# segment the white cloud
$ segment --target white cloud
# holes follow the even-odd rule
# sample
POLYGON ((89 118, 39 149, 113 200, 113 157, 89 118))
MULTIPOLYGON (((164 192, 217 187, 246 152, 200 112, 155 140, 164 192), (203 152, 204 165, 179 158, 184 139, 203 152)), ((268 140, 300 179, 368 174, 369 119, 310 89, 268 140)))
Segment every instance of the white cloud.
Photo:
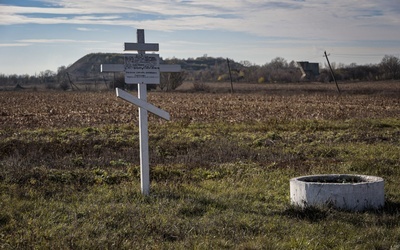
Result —
MULTIPOLYGON (((262 63, 274 56, 289 58, 310 59, 306 56, 322 58, 322 52, 326 49, 333 55, 337 53, 358 55, 391 54, 398 52, 400 45, 400 33, 398 29, 400 22, 400 2, 391 0, 357 0, 353 1, 343 0, 330 1, 312 0, 220 0, 145 0, 36 0, 29 3, 41 2, 42 7, 25 7, 0 4, 0 32, 11 34, 20 27, 30 27, 22 24, 39 24, 34 26, 39 33, 26 33, 25 38, 61 38, 68 39, 26 39, 2 36, 0 46, 10 51, 15 47, 39 44, 75 44, 77 54, 83 50, 95 51, 120 51, 123 44, 109 45, 121 39, 132 39, 124 32, 138 28, 146 29, 169 52, 168 56, 178 56, 185 57, 200 56, 205 53, 222 56, 240 55, 241 59, 262 63), (54 30, 57 24, 70 25, 63 33, 49 33, 45 30, 54 30), (98 40, 105 40, 103 44, 98 40), (106 35, 101 32, 108 31, 106 35), (76 31, 82 31, 78 35, 76 31)), ((47 46, 35 46, 36 50, 47 46)), ((19 48, 15 48, 16 52, 23 50, 19 48)))
POLYGON ((279 1, 252 0, 248 1, 235 0, 231 1, 164 1, 160 0, 132 1, 128 3, 123 0, 105 0, 101 1, 93 0, 44 0, 52 7, 34 7, 0 6, 0 25, 29 23, 44 24, 112 25, 127 26, 139 26, 147 29, 167 31, 182 30, 222 30, 235 31, 255 34, 259 36, 324 38, 331 39, 340 36, 340 39, 366 38, 371 37, 371 33, 378 32, 380 37, 385 36, 391 39, 398 39, 399 35, 388 32, 381 27, 390 26, 397 26, 400 22, 397 14, 400 13, 399 5, 390 0, 376 1, 369 0, 361 1, 351 1, 343 0, 324 2, 318 0, 300 1, 289 0, 279 1), (49 17, 28 15, 31 14, 52 14, 57 15, 49 17))
POLYGON ((84 15, 86 16, 78 16, 74 19, 77 20, 82 20, 83 22, 87 20, 95 20, 93 21, 100 20, 113 20, 118 19, 121 17, 119 16, 115 16, 117 15, 111 16, 88 16, 84 15))
POLYGON ((86 10, 78 8, 60 8, 38 7, 28 7, 20 6, 4 5, 0 4, 1 8, 0 9, 0 14, 10 14, 8 15, 17 14, 81 14, 94 13, 90 10, 86 10))
POLYGON ((79 27, 77 28, 76 29, 76 30, 81 31, 94 31, 98 29, 92 29, 83 27, 79 27))
POLYGON ((21 40, 17 40, 17 42, 22 43, 34 44, 37 43, 49 43, 53 44, 58 43, 99 43, 103 41, 82 40, 63 39, 23 39, 21 40))
POLYGON ((28 7, 1 5, 0 12, 0 25, 21 24, 25 23, 44 24, 108 25, 142 27, 146 29, 164 31, 187 30, 223 30, 248 33, 264 37, 298 37, 349 40, 356 39, 375 39, 371 34, 377 33, 379 37, 386 37, 390 39, 398 39, 400 35, 386 29, 383 27, 396 27, 400 22, 398 16, 400 9, 399 5, 390 0, 376 1, 369 0, 361 1, 351 1, 343 0, 324 2, 318 0, 298 1, 292 0, 276 1, 254 0, 244 1, 240 0, 224 1, 213 1, 209 0, 199 1, 173 1, 153 0, 141 1, 105 0, 100 1, 94 0, 43 0, 52 7, 28 7))
POLYGON ((23 47, 31 45, 28 43, 0 43, 0 47, 23 47))

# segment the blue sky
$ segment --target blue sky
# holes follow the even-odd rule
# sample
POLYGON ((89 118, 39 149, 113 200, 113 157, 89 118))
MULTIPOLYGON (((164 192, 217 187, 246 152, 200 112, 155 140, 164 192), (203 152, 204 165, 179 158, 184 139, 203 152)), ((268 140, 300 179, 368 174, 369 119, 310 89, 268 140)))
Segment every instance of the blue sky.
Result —
POLYGON ((331 62, 348 64, 353 63, 360 64, 379 63, 385 54, 400 57, 400 0, 286 0, 280 1, 258 0, 202 0, 18 0, 0 0, 0 74, 34 74, 46 70, 56 71, 59 66, 67 66, 89 53, 105 52, 123 53, 123 42, 136 42, 136 29, 145 29, 146 42, 160 44, 160 57, 194 58, 206 55, 216 57, 227 57, 239 62, 245 60, 255 64, 262 65, 277 57, 283 57, 289 62, 293 60, 319 62, 324 65, 325 59, 322 55, 325 50, 329 53, 331 62))

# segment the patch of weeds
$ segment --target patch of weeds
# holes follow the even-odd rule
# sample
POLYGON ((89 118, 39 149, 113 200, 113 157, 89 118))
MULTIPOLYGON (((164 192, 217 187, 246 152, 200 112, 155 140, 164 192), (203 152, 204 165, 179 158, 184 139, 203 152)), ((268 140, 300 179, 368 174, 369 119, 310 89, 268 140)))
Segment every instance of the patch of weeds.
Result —
POLYGON ((179 182, 185 181, 185 177, 184 179, 185 174, 184 170, 178 167, 177 168, 171 165, 164 166, 160 165, 156 165, 158 166, 153 167, 150 172, 151 179, 158 182, 172 181, 179 182))
POLYGON ((76 156, 75 158, 71 159, 71 164, 72 162, 73 166, 80 167, 84 167, 85 165, 84 161, 84 157, 82 156, 76 156))
POLYGON ((82 129, 82 134, 85 136, 91 136, 96 135, 100 133, 100 130, 98 128, 92 127, 89 127, 82 129))
POLYGON ((219 179, 223 177, 224 175, 224 173, 220 171, 216 170, 205 169, 201 168, 197 168, 193 170, 192 169, 191 173, 194 179, 202 180, 213 179, 219 179))
POLYGON ((129 165, 129 163, 122 159, 117 159, 119 160, 112 160, 110 161, 110 165, 114 167, 125 167, 129 165))
POLYGON ((186 217, 194 217, 203 216, 207 211, 205 206, 200 204, 189 204, 183 207, 178 210, 178 214, 183 216, 186 217))
POLYGON ((132 166, 128 166, 126 172, 129 177, 140 177, 140 166, 136 165, 132 166))
POLYGON ((376 120, 374 119, 372 120, 373 119, 369 120, 369 124, 371 128, 385 129, 386 128, 396 128, 400 127, 400 123, 398 119, 384 119, 376 120))
POLYGON ((128 174, 124 172, 120 171, 114 171, 111 173, 103 169, 98 168, 93 170, 95 181, 98 184, 103 184, 101 183, 112 185, 119 184, 123 181, 125 181, 129 179, 128 174))
POLYGON ((3 210, 1 213, 0 211, 0 227, 4 227, 10 223, 12 219, 12 218, 9 213, 5 213, 3 210))
POLYGON ((259 135, 252 143, 253 146, 257 148, 261 147, 270 147, 275 146, 276 142, 282 139, 282 138, 278 133, 274 132, 268 132, 267 134, 263 135, 259 135))
POLYGON ((71 183, 72 179, 73 179, 74 175, 69 172, 65 171, 61 171, 53 170, 54 171, 50 171, 48 175, 48 180, 55 183, 64 184, 71 183))
POLYGON ((174 158, 179 155, 185 155, 190 148, 195 148, 199 146, 198 143, 194 142, 189 142, 191 141, 186 138, 182 138, 177 137, 173 138, 166 138, 157 142, 154 152, 157 157, 159 161, 165 162, 174 158))
POLYGON ((100 144, 96 144, 93 146, 93 150, 96 152, 101 153, 101 152, 103 148, 104 147, 100 144))
POLYGON ((322 158, 335 158, 340 155, 340 150, 328 145, 320 145, 314 144, 315 147, 314 148, 310 148, 308 154, 309 155, 313 157, 322 158))
MULTIPOLYGON (((383 209, 380 211, 384 214, 391 215, 395 215, 400 216, 400 202, 392 201, 390 198, 386 197, 385 205, 383 209)), ((400 221, 399 222, 400 224, 400 221)))
POLYGON ((312 222, 318 222, 327 218, 331 212, 330 210, 326 208, 308 207, 303 208, 296 206, 291 206, 284 210, 282 214, 287 217, 302 220, 306 220, 312 222))

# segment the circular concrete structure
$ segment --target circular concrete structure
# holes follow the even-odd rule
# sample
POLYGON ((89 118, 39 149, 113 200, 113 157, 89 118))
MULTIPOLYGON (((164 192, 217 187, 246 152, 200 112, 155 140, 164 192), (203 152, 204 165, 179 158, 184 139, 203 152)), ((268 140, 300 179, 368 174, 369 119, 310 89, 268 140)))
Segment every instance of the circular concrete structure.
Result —
POLYGON ((302 207, 309 207, 307 206, 319 207, 328 206, 340 209, 354 211, 361 211, 369 209, 378 209, 384 207, 384 180, 379 177, 363 175, 331 174, 327 175, 315 175, 298 177, 290 180, 290 194, 291 204, 302 207))

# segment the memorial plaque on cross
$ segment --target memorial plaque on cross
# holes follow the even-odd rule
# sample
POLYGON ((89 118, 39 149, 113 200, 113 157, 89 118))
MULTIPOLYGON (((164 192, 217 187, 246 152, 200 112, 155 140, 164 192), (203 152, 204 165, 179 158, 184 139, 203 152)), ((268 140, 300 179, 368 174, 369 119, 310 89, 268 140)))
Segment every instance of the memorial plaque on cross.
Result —
POLYGON ((140 149, 141 194, 148 195, 150 192, 150 175, 149 160, 148 137, 148 111, 149 111, 169 121, 170 117, 169 113, 147 102, 147 84, 160 84, 160 72, 180 72, 181 68, 179 65, 163 65, 159 63, 159 54, 146 54, 146 51, 159 51, 159 45, 152 43, 145 43, 144 33, 144 29, 137 29, 137 43, 125 43, 125 51, 137 51, 137 54, 124 54, 125 64, 101 64, 101 72, 125 72, 125 82, 128 84, 138 84, 138 98, 118 88, 116 90, 116 96, 138 106, 139 108, 139 127, 140 149))

